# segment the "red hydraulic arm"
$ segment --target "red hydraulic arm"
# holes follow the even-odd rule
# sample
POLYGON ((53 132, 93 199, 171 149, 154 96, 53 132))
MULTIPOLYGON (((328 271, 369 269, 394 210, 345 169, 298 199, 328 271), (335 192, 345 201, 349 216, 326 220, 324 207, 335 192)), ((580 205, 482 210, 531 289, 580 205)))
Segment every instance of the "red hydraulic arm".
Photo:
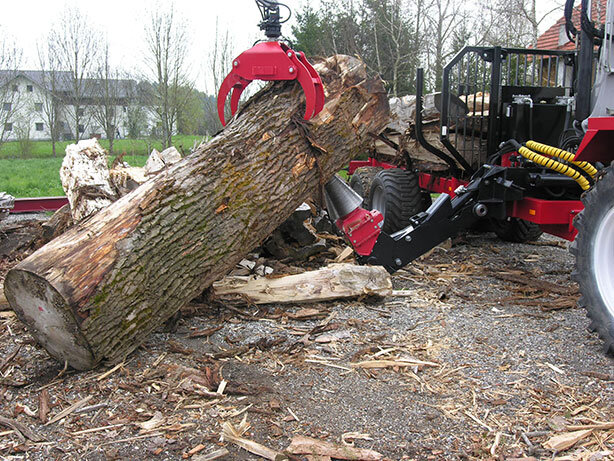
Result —
POLYGON ((232 92, 230 106, 232 116, 237 112, 240 96, 245 89, 253 80, 274 81, 285 81, 298 80, 305 94, 305 108, 304 119, 308 120, 319 113, 324 106, 324 91, 321 78, 302 52, 296 51, 278 40, 281 36, 281 24, 288 20, 280 20, 279 6, 286 6, 278 2, 267 0, 255 0, 261 11, 263 21, 259 25, 261 29, 265 31, 268 40, 257 44, 234 59, 232 65, 232 70, 226 77, 220 87, 218 94, 218 114, 221 122, 225 126, 225 106, 228 94, 232 92))

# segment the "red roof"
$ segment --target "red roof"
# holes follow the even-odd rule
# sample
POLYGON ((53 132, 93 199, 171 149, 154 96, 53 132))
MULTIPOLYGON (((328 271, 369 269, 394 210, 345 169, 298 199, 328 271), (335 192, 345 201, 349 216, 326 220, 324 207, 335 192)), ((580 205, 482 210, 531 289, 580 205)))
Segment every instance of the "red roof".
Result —
MULTIPOLYGON (((575 43, 568 40, 565 30, 565 18, 562 17, 552 26, 537 39, 537 49, 560 50, 575 50, 575 43)), ((608 0, 592 0, 592 19, 602 23, 605 22, 606 9, 608 0)), ((580 30, 580 5, 573 8, 572 21, 577 29, 580 30)))

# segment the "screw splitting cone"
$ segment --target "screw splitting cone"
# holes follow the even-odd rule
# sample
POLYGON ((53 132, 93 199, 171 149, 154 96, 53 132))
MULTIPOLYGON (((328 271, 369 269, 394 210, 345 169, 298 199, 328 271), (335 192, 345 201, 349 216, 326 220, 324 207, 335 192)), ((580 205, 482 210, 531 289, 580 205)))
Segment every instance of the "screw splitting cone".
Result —
POLYGON ((324 92, 321 79, 317 72, 307 60, 302 52, 296 52, 283 43, 272 41, 259 43, 233 60, 233 69, 225 78, 218 92, 218 113, 220 120, 225 127, 226 123, 224 111, 227 95, 232 92, 231 99, 231 115, 236 114, 240 97, 245 88, 254 80, 274 81, 285 80, 298 80, 305 94, 306 104, 304 119, 308 120, 319 113, 324 105, 324 92))

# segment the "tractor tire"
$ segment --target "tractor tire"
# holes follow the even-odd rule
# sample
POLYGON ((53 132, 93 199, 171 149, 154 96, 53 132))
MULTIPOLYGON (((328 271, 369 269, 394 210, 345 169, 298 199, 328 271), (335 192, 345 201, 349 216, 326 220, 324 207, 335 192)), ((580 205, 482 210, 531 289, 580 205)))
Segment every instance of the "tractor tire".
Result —
POLYGON ((409 218, 422 211, 425 203, 419 184, 417 175, 413 172, 400 169, 387 169, 379 172, 374 178, 370 189, 369 202, 372 208, 377 210, 384 216, 383 231, 390 234, 405 228, 409 223, 409 218))
POLYGON ((587 310, 587 315, 591 321, 589 329, 597 332, 604 342, 605 353, 614 354, 614 260, 612 256, 614 252, 614 173, 611 165, 606 172, 582 198, 585 209, 575 218, 574 225, 578 231, 578 235, 570 247, 570 251, 575 257, 576 262, 575 269, 572 274, 572 279, 578 283, 580 294, 579 305, 587 310))
POLYGON ((351 176, 349 186, 363 198, 363 209, 371 210, 369 195, 370 189, 374 178, 383 168, 379 167, 361 167, 356 169, 351 176))
POLYGON ((491 223, 492 229, 500 239, 508 242, 521 243, 538 240, 543 233, 539 225, 519 218, 508 218, 503 220, 493 220, 491 223))

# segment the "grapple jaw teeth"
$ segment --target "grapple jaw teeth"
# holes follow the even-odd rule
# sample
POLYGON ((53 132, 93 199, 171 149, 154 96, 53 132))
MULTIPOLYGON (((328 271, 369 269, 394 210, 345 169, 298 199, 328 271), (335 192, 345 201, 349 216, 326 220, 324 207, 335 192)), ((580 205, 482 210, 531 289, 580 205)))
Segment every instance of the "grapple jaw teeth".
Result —
POLYGON ((219 89, 217 102, 218 114, 220 120, 223 126, 226 126, 225 115, 225 106, 228 95, 232 90, 231 101, 231 114, 233 115, 236 113, 240 96, 244 89, 249 85, 250 81, 239 76, 232 72, 227 75, 219 89))
POLYGON ((283 43, 272 41, 267 41, 258 44, 241 54, 233 62, 233 69, 225 78, 218 92, 218 113, 220 120, 225 127, 226 123, 224 111, 227 96, 232 90, 231 101, 231 113, 233 117, 237 110, 240 97, 245 88, 254 80, 272 81, 289 80, 298 80, 305 94, 305 101, 306 105, 304 119, 308 120, 319 113, 324 105, 324 92, 321 79, 317 72, 307 60, 302 52, 296 52, 283 43))

